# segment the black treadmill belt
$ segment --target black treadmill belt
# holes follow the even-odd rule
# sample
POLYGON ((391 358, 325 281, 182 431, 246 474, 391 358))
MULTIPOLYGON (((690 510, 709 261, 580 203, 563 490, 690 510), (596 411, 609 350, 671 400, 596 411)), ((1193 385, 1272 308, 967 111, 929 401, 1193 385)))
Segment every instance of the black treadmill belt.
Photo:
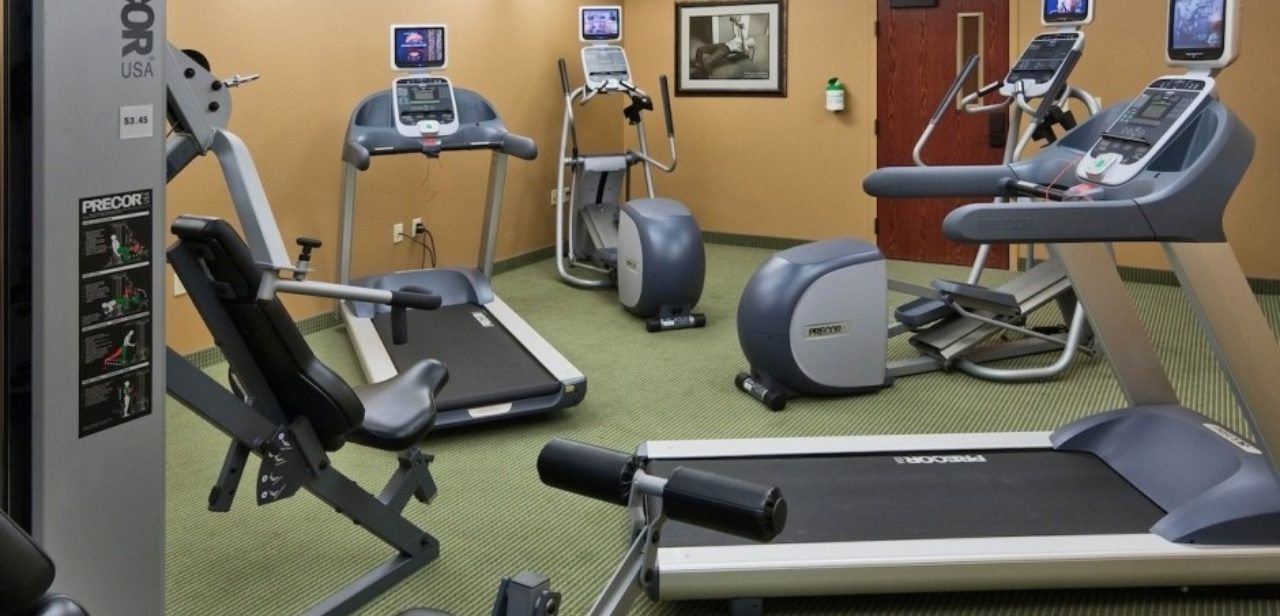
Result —
POLYGON ((444 306, 436 311, 409 311, 409 344, 397 346, 391 343, 390 314, 378 314, 372 322, 398 371, 402 371, 424 359, 437 359, 445 363, 449 371, 449 380, 437 398, 438 410, 443 411, 472 408, 555 394, 563 387, 485 308, 472 304, 444 306))
MULTIPOLYGON (((960 538, 1144 533, 1165 513, 1093 454, 1037 450, 996 452, 923 454, 918 453, 860 456, 795 457, 652 461, 648 467, 661 476, 682 465, 780 487, 789 504, 787 528, 773 543, 811 543, 960 538)), ((687 547, 748 544, 745 540, 671 521, 664 529, 659 545, 687 547)))

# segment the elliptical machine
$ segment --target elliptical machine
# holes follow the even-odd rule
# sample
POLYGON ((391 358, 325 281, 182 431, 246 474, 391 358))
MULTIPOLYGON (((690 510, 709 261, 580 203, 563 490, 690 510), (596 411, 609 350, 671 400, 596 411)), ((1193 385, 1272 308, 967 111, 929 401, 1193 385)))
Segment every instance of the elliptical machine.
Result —
MULTIPOLYGON (((966 282, 939 280, 927 287, 888 279, 885 258, 873 243, 846 238, 806 244, 774 255, 753 275, 740 300, 738 316, 739 341, 752 369, 735 377, 737 386, 775 411, 784 410, 788 399, 804 395, 843 395, 874 392, 892 385, 896 378, 951 368, 982 379, 1004 382, 1043 381, 1063 374, 1079 352, 1094 353, 1089 324, 1074 295, 1065 269, 1057 261, 1032 262, 1030 256, 1024 273, 998 288, 980 286, 991 245, 981 245, 966 282), (1012 369, 993 368, 984 363, 1056 351, 1059 358, 1046 366, 1012 369), (888 363, 887 339, 909 333, 920 356, 888 363), (1064 326, 1033 329, 1027 323, 1030 314, 1055 303, 1065 318, 1064 326), (918 298, 895 309, 893 325, 884 328, 889 290, 918 298), (992 344, 993 337, 1015 336, 992 344)), ((1079 28, 1093 21, 1093 3, 1085 1, 1066 13, 1046 3, 1041 23, 1057 29, 1037 35, 1004 78, 960 98, 960 111, 975 114, 1012 112, 1004 154, 1005 165, 1020 160, 1031 141, 1057 142, 1056 129, 1073 130, 1078 121, 1067 105, 1071 99, 1081 102, 1092 117, 1100 110, 1095 97, 1066 83, 1083 51, 1085 38, 1079 28), (988 104, 983 100, 998 92, 1000 101, 988 104), (1023 117, 1030 115, 1032 120, 1023 128, 1023 117)), ((960 95, 980 58, 972 56, 949 88, 915 146, 913 157, 917 166, 926 167, 924 151, 935 130, 960 95)))
POLYGON ((622 37, 622 8, 617 6, 588 6, 579 9, 580 41, 590 43, 581 50, 585 84, 573 90, 564 58, 558 61, 565 101, 556 202, 557 216, 557 270, 562 281, 579 288, 617 288, 620 303, 632 314, 644 318, 649 332, 705 327, 705 315, 693 312, 702 294, 705 275, 705 254, 700 227, 687 208, 675 200, 655 197, 653 167, 670 174, 677 164, 674 128, 666 76, 659 79, 672 161, 667 165, 650 156, 642 113, 655 110, 652 98, 633 83, 625 49, 616 44, 622 37), (636 127, 639 149, 619 154, 581 154, 578 144, 573 106, 587 104, 599 95, 624 94, 631 99, 623 114, 629 124, 636 127), (630 170, 638 164, 643 169, 647 198, 630 200, 630 170), (569 271, 581 268, 597 273, 586 278, 569 271))

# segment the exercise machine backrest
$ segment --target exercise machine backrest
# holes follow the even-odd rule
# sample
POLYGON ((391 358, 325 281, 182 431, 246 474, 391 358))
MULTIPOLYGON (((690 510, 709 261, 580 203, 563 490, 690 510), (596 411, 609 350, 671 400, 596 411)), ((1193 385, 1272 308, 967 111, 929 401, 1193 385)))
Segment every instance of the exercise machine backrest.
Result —
MULTIPOLYGON (((182 216, 173 223, 172 232, 182 240, 195 242, 203 254, 201 260, 211 282, 218 288, 221 305, 242 336, 255 362, 255 366, 271 389, 286 417, 276 419, 287 425, 300 414, 309 421, 326 450, 335 451, 343 446, 346 436, 361 425, 364 414, 363 404, 345 381, 316 358, 279 298, 264 302, 257 297, 262 275, 252 256, 231 226, 223 220, 182 216)), ((209 318, 210 307, 193 298, 202 317, 209 318)))

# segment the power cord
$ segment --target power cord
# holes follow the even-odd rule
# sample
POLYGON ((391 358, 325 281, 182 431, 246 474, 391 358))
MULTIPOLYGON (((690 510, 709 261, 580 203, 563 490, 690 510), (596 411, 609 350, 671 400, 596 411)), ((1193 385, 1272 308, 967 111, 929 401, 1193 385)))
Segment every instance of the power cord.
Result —
POLYGON ((434 269, 437 265, 437 260, 436 243, 433 234, 428 230, 424 224, 418 229, 414 229, 414 235, 412 236, 401 233, 400 237, 407 239, 423 248, 423 255, 420 268, 426 268, 428 259, 430 259, 430 267, 434 269), (417 236, 420 229, 422 235, 426 235, 428 241, 422 241, 417 236))

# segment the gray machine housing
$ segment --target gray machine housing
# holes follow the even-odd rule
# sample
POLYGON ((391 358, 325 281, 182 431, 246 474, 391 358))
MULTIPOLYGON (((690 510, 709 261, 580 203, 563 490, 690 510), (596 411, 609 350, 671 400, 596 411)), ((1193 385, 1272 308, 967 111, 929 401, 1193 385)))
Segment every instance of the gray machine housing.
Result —
POLYGON ((666 198, 633 199, 621 206, 618 230, 616 273, 620 303, 631 313, 640 317, 666 319, 690 313, 700 300, 705 280, 705 254, 701 230, 691 213, 682 203, 666 198))
POLYGON ((877 247, 850 237, 803 245, 773 255, 752 277, 741 297, 738 314, 738 338, 755 376, 768 389, 793 394, 838 395, 874 391, 892 384, 886 369, 887 341, 884 326, 887 310, 886 261, 877 247))

